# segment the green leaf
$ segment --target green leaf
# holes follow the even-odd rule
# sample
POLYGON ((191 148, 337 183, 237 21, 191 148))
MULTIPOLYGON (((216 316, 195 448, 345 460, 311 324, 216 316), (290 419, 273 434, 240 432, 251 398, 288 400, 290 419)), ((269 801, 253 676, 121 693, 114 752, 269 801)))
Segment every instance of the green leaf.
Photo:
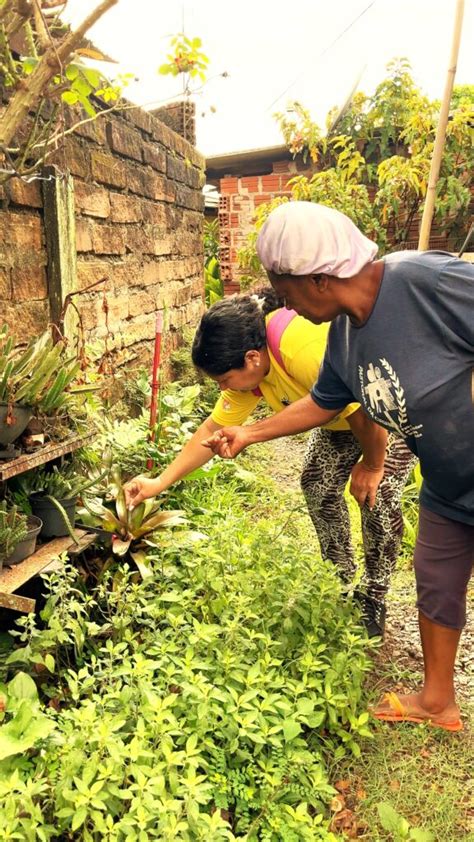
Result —
POLYGON ((69 105, 74 105, 78 103, 79 97, 77 93, 73 91, 64 91, 61 95, 62 100, 69 105))
POLYGON ((295 738, 302 730, 300 723, 295 720, 291 719, 285 719, 283 725, 283 730, 285 741, 289 742, 295 738))
POLYGON ((79 69, 77 65, 72 64, 67 67, 65 72, 66 78, 70 81, 74 81, 77 77, 79 74, 79 69))
POLYGON ((32 678, 24 672, 18 672, 13 679, 9 682, 8 689, 8 696, 18 700, 27 699, 31 701, 38 701, 38 693, 36 685, 32 678))
POLYGON ((55 661, 53 656, 49 653, 45 655, 44 659, 44 663, 49 672, 54 673, 55 669, 55 661))
POLYGON ((74 831, 78 830, 83 824, 87 816, 87 808, 84 806, 78 809, 74 814, 71 824, 71 830, 74 831))
POLYGON ((416 828, 412 828, 410 832, 410 837, 408 838, 414 842, 436 842, 435 837, 431 832, 421 829, 416 828))
POLYGON ((384 829, 393 834, 398 834, 400 830, 400 822, 402 818, 389 802, 382 802, 377 804, 377 808, 381 824, 384 829))

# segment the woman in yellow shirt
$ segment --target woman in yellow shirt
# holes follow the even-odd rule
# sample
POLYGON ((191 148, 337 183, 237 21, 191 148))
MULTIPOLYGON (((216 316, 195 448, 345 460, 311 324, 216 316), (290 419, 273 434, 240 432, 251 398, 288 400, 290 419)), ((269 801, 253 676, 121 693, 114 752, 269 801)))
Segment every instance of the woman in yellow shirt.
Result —
MULTIPOLYGON (((221 393, 211 414, 201 425, 171 464, 156 478, 136 477, 125 485, 127 504, 132 508, 148 497, 157 495, 212 458, 212 452, 200 443, 223 427, 243 424, 262 399, 276 412, 307 395, 316 380, 325 349, 329 324, 316 325, 281 306, 270 288, 254 295, 237 296, 217 302, 203 316, 193 343, 192 356, 194 364, 218 383, 221 393)), ((372 435, 384 434, 360 409, 359 404, 351 404, 325 426, 312 431, 305 457, 301 485, 320 544, 323 558, 334 563, 342 580, 347 583, 353 580, 355 569, 348 510, 344 497, 344 490, 352 471, 363 453, 366 463, 372 435)), ((385 597, 398 553, 403 530, 400 497, 415 460, 401 439, 389 437, 384 478, 375 497, 361 508, 362 528, 365 556, 365 572, 355 594, 360 603, 368 633, 372 636, 383 634, 385 619, 385 597)))

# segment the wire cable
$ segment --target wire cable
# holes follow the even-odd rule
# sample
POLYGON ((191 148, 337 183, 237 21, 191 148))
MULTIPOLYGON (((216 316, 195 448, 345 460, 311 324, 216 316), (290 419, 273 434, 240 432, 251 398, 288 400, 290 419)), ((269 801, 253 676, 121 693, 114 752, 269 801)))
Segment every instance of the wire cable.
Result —
MULTIPOLYGON (((316 62, 326 55, 335 45, 375 4, 378 0, 372 0, 345 28, 342 32, 340 32, 332 42, 316 57, 316 62)), ((313 63, 313 58, 298 75, 276 99, 267 107, 266 111, 269 111, 293 86, 301 77, 304 73, 309 65, 313 63)))

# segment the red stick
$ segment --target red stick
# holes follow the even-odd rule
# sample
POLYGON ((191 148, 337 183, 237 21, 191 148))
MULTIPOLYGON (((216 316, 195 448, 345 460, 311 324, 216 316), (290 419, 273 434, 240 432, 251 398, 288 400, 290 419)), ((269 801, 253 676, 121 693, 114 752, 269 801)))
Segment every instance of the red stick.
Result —
MULTIPOLYGON (((150 434, 149 441, 155 441, 155 429, 157 413, 159 386, 159 378, 161 351, 161 343, 163 327, 163 314, 159 311, 156 316, 155 337, 154 355, 152 372, 150 416, 150 434)), ((155 461, 150 457, 147 461, 147 470, 152 470, 155 461)))

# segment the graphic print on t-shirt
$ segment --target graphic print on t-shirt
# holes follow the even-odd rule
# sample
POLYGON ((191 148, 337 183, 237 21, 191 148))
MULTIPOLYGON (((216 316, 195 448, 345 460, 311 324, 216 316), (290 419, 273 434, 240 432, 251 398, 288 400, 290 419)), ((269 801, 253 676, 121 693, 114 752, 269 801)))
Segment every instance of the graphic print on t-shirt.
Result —
POLYGON ((377 364, 370 362, 366 370, 360 365, 358 369, 361 388, 361 392, 365 410, 374 420, 378 420, 395 431, 399 435, 403 437, 413 436, 417 438, 422 436, 422 425, 411 425, 408 420, 404 390, 395 371, 387 360, 379 357, 380 368, 377 364))

